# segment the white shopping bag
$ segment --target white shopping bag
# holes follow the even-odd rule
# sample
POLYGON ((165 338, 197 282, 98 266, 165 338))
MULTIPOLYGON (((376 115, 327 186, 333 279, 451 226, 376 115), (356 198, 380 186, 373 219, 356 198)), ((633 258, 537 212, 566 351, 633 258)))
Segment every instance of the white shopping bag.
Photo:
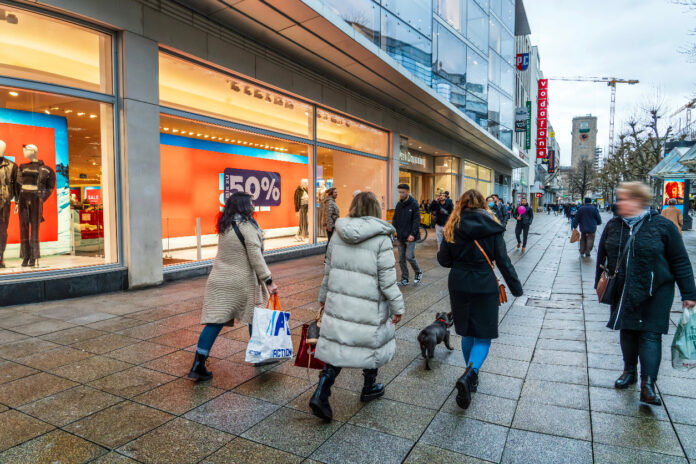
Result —
POLYGON ((274 309, 258 307, 254 308, 252 332, 246 351, 246 362, 253 363, 258 363, 266 361, 293 358, 293 346, 289 327, 290 313, 282 311, 277 295, 273 295, 269 301, 269 307, 272 301, 274 309))

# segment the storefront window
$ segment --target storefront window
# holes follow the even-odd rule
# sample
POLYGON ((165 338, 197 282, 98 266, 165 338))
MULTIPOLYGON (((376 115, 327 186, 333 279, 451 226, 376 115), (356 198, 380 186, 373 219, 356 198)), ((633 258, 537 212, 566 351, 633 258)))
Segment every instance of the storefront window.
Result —
POLYGON ((337 145, 355 150, 386 157, 388 148, 388 133, 374 127, 321 108, 317 108, 317 141, 337 145))
POLYGON ((313 243, 313 201, 314 191, 311 187, 311 153, 309 145, 162 114, 160 120, 162 206, 164 265, 214 258, 217 250, 216 219, 228 196, 237 191, 251 193, 256 210, 255 217, 264 232, 266 251, 313 243))
MULTIPOLYGON (((316 170, 317 192, 318 199, 322 199, 322 193, 329 188, 336 188, 338 195, 335 201, 339 208, 341 217, 347 216, 354 193, 358 191, 362 192, 369 191, 374 192, 381 204, 383 218, 386 217, 387 199, 387 161, 353 154, 332 149, 319 147, 317 151, 317 165, 316 170)), ((321 203, 317 201, 318 217, 318 237, 326 237, 321 203)))
POLYGON ((0 275, 20 272, 52 270, 113 263, 118 261, 116 230, 113 137, 113 105, 83 99, 25 90, 21 88, 0 87, 0 243, 0 262, 4 258, 5 267, 0 269, 0 275), (19 171, 16 182, 9 174, 15 167, 19 171))
POLYGON ((160 52, 159 59, 159 96, 161 105, 214 117, 220 117, 236 122, 307 138, 312 137, 312 106, 303 102, 272 91, 239 78, 160 52))
POLYGON ((436 193, 447 191, 450 193, 450 198, 455 200, 459 197, 458 186, 459 160, 460 159, 450 156, 449 156, 435 158, 435 187, 436 193))
POLYGON ((112 93, 112 45, 111 36, 61 20, 3 5, 1 12, 3 21, 0 30, 0 75, 78 88, 103 93, 112 93))
POLYGON ((490 169, 465 160, 464 165, 464 183, 465 189, 475 189, 481 192, 486 197, 494 193, 492 190, 492 181, 493 171, 490 169))

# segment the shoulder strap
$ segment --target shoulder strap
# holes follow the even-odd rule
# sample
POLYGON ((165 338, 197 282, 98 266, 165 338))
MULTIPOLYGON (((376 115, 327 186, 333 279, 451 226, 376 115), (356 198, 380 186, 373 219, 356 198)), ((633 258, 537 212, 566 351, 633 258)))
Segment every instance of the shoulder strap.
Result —
POLYGON ((245 249, 246 249, 245 239, 237 225, 236 222, 232 222, 232 225, 235 232, 238 238, 242 244, 245 249))
POLYGON ((474 242, 484 256, 486 260, 493 270, 495 267, 477 240, 474 240, 474 242))

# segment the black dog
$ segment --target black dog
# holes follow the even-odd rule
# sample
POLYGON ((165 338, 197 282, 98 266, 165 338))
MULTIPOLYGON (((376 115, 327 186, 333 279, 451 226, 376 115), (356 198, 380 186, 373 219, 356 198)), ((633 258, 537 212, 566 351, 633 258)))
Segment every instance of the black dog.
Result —
POLYGON ((419 333, 418 338, 423 356, 426 362, 426 370, 431 370, 429 362, 434 356, 435 346, 443 341, 447 349, 451 350, 455 349, 450 346, 450 337, 449 328, 453 323, 453 313, 443 313, 436 314, 436 321, 425 328, 419 333))

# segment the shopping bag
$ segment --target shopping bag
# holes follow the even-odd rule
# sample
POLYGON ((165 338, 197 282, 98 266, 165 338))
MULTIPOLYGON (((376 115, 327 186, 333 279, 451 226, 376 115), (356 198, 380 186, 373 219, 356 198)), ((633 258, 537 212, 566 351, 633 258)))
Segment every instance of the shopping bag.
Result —
POLYGON ((293 358, 293 348, 289 325, 290 313, 282 311, 277 295, 272 295, 266 308, 258 307, 254 308, 254 313, 252 327, 252 333, 247 347, 245 361, 251 363, 258 363, 266 361, 293 358))
POLYGON ((298 367, 305 367, 309 369, 323 369, 324 366, 324 362, 314 357, 316 344, 311 344, 307 342, 307 337, 309 326, 309 324, 303 324, 302 330, 302 334, 298 352, 296 356, 294 365, 298 367))
POLYGON ((580 234, 578 230, 576 229, 572 229, 570 241, 570 243, 575 243, 579 241, 580 239, 580 234))
POLYGON ((682 370, 696 368, 696 309, 692 308, 685 308, 683 312, 681 320, 677 327, 671 348, 672 354, 672 364, 673 368, 682 370))

